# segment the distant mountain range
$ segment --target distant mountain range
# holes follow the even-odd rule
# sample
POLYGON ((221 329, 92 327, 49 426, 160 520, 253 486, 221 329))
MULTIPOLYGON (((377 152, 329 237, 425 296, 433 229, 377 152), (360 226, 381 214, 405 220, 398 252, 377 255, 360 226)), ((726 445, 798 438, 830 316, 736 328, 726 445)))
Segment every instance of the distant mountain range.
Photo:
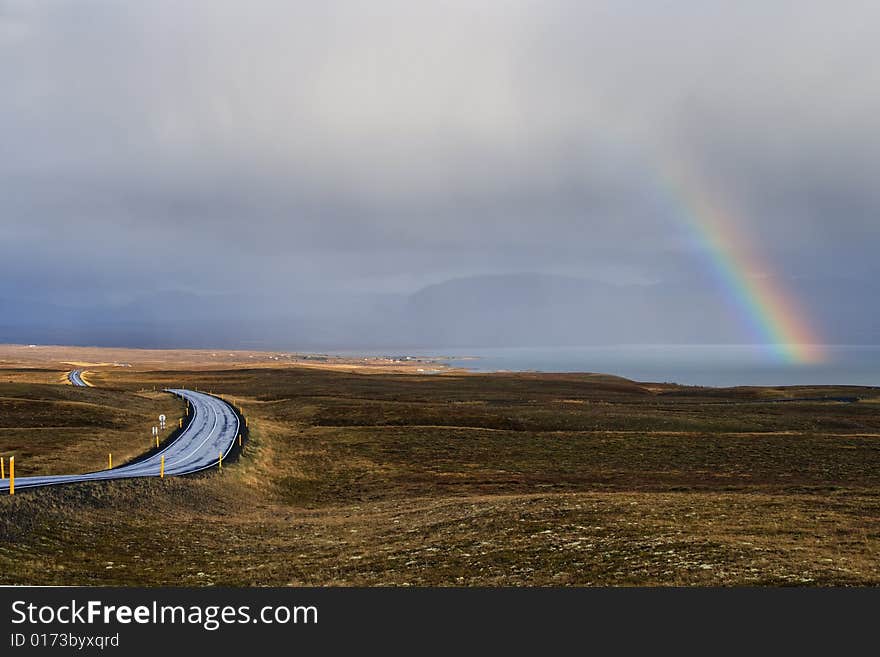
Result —
MULTIPOLYGON (((555 346, 624 343, 735 343, 752 341, 744 316, 706 280, 648 285, 617 285, 580 278, 529 273, 458 278, 424 288, 411 295, 353 295, 283 299, 236 295, 203 295, 172 291, 145 296, 125 304, 70 307, 27 300, 0 299, 0 342, 78 344, 105 346, 252 348, 316 350, 325 349, 510 346, 555 346)), ((842 281, 798 281, 798 293, 812 313, 817 332, 833 344, 880 344, 880 314, 877 309, 878 285, 842 281)))

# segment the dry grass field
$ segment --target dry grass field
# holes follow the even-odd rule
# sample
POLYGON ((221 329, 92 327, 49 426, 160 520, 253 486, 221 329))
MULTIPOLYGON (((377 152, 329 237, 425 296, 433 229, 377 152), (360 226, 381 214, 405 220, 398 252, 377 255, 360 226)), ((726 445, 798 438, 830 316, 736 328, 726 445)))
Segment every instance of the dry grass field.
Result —
MULTIPOLYGON (((72 463, 88 470, 112 440, 137 447, 140 424, 162 404, 177 403, 154 389, 184 384, 236 398, 249 418, 252 435, 241 460, 222 471, 184 478, 99 483, 30 491, 0 499, 0 583, 158 585, 869 585, 880 583, 880 390, 863 388, 707 389, 636 383, 602 375, 470 374, 451 372, 430 376, 335 361, 325 368, 279 360, 254 366, 186 353, 184 367, 170 355, 167 362, 146 364, 128 354, 132 366, 91 365, 88 378, 97 388, 75 389, 59 382, 75 353, 28 363, 34 383, 25 382, 20 360, 0 373, 3 414, 0 446, 46 474, 72 463)), ((97 352, 91 363, 114 363, 97 352)))

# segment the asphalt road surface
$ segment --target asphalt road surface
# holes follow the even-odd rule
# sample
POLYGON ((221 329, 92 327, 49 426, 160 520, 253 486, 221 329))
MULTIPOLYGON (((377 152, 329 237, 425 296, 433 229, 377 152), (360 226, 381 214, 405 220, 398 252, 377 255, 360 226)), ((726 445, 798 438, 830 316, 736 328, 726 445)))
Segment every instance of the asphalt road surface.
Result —
MULTIPOLYGON (((240 430, 238 417, 231 406, 223 400, 208 394, 182 389, 169 389, 168 391, 190 401, 191 422, 181 435, 161 451, 139 462, 111 469, 80 475, 67 475, 20 477, 16 476, 15 482, 16 492, 20 489, 72 483, 143 477, 158 477, 160 473, 160 457, 165 456, 165 476, 189 474, 217 466, 220 454, 226 457, 234 445, 240 430)), ((0 480, 0 491, 9 491, 9 478, 0 480)), ((19 467, 27 465, 22 462, 19 467)))
POLYGON ((83 370, 79 369, 75 369, 68 374, 68 379, 72 385, 80 387, 89 387, 89 385, 83 380, 82 376, 83 370))

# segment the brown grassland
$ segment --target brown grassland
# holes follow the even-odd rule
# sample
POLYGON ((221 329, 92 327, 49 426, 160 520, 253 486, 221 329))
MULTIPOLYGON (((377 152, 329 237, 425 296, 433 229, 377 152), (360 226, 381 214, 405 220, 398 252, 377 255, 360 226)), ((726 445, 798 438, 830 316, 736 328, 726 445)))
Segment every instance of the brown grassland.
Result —
POLYGON ((723 390, 638 383, 603 375, 467 374, 420 375, 404 364, 337 360, 318 365, 246 352, 137 352, 122 350, 31 349, 10 346, 0 354, 0 454, 15 454, 20 474, 75 472, 104 467, 108 450, 125 458, 144 450, 152 420, 160 411, 176 419, 181 407, 161 387, 185 385, 235 398, 250 421, 251 434, 242 459, 221 471, 183 478, 110 482, 25 491, 0 499, 0 584, 175 585, 876 585, 880 578, 880 388, 743 388, 723 390), (86 364, 91 389, 76 389, 63 383, 71 363, 86 364))

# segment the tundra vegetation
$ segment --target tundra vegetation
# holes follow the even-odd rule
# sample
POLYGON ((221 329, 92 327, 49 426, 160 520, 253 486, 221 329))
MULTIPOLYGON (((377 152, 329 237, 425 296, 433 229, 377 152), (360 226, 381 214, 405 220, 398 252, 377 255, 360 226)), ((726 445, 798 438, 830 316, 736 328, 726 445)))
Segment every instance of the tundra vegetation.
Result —
POLYGON ((450 371, 434 376, 341 362, 310 368, 286 359, 256 362, 188 359, 181 365, 169 351, 160 363, 92 367, 88 375, 95 388, 64 386, 65 364, 6 368, 0 377, 0 454, 15 454, 20 474, 59 473, 101 468, 111 447, 124 459, 146 448, 151 418, 161 412, 175 419, 182 409, 162 387, 187 385, 235 399, 249 419, 250 437, 242 459, 222 470, 190 477, 96 483, 27 491, 0 498, 0 584, 190 585, 860 585, 880 583, 880 389, 831 387, 710 389, 634 382, 600 374, 473 374, 450 371))

